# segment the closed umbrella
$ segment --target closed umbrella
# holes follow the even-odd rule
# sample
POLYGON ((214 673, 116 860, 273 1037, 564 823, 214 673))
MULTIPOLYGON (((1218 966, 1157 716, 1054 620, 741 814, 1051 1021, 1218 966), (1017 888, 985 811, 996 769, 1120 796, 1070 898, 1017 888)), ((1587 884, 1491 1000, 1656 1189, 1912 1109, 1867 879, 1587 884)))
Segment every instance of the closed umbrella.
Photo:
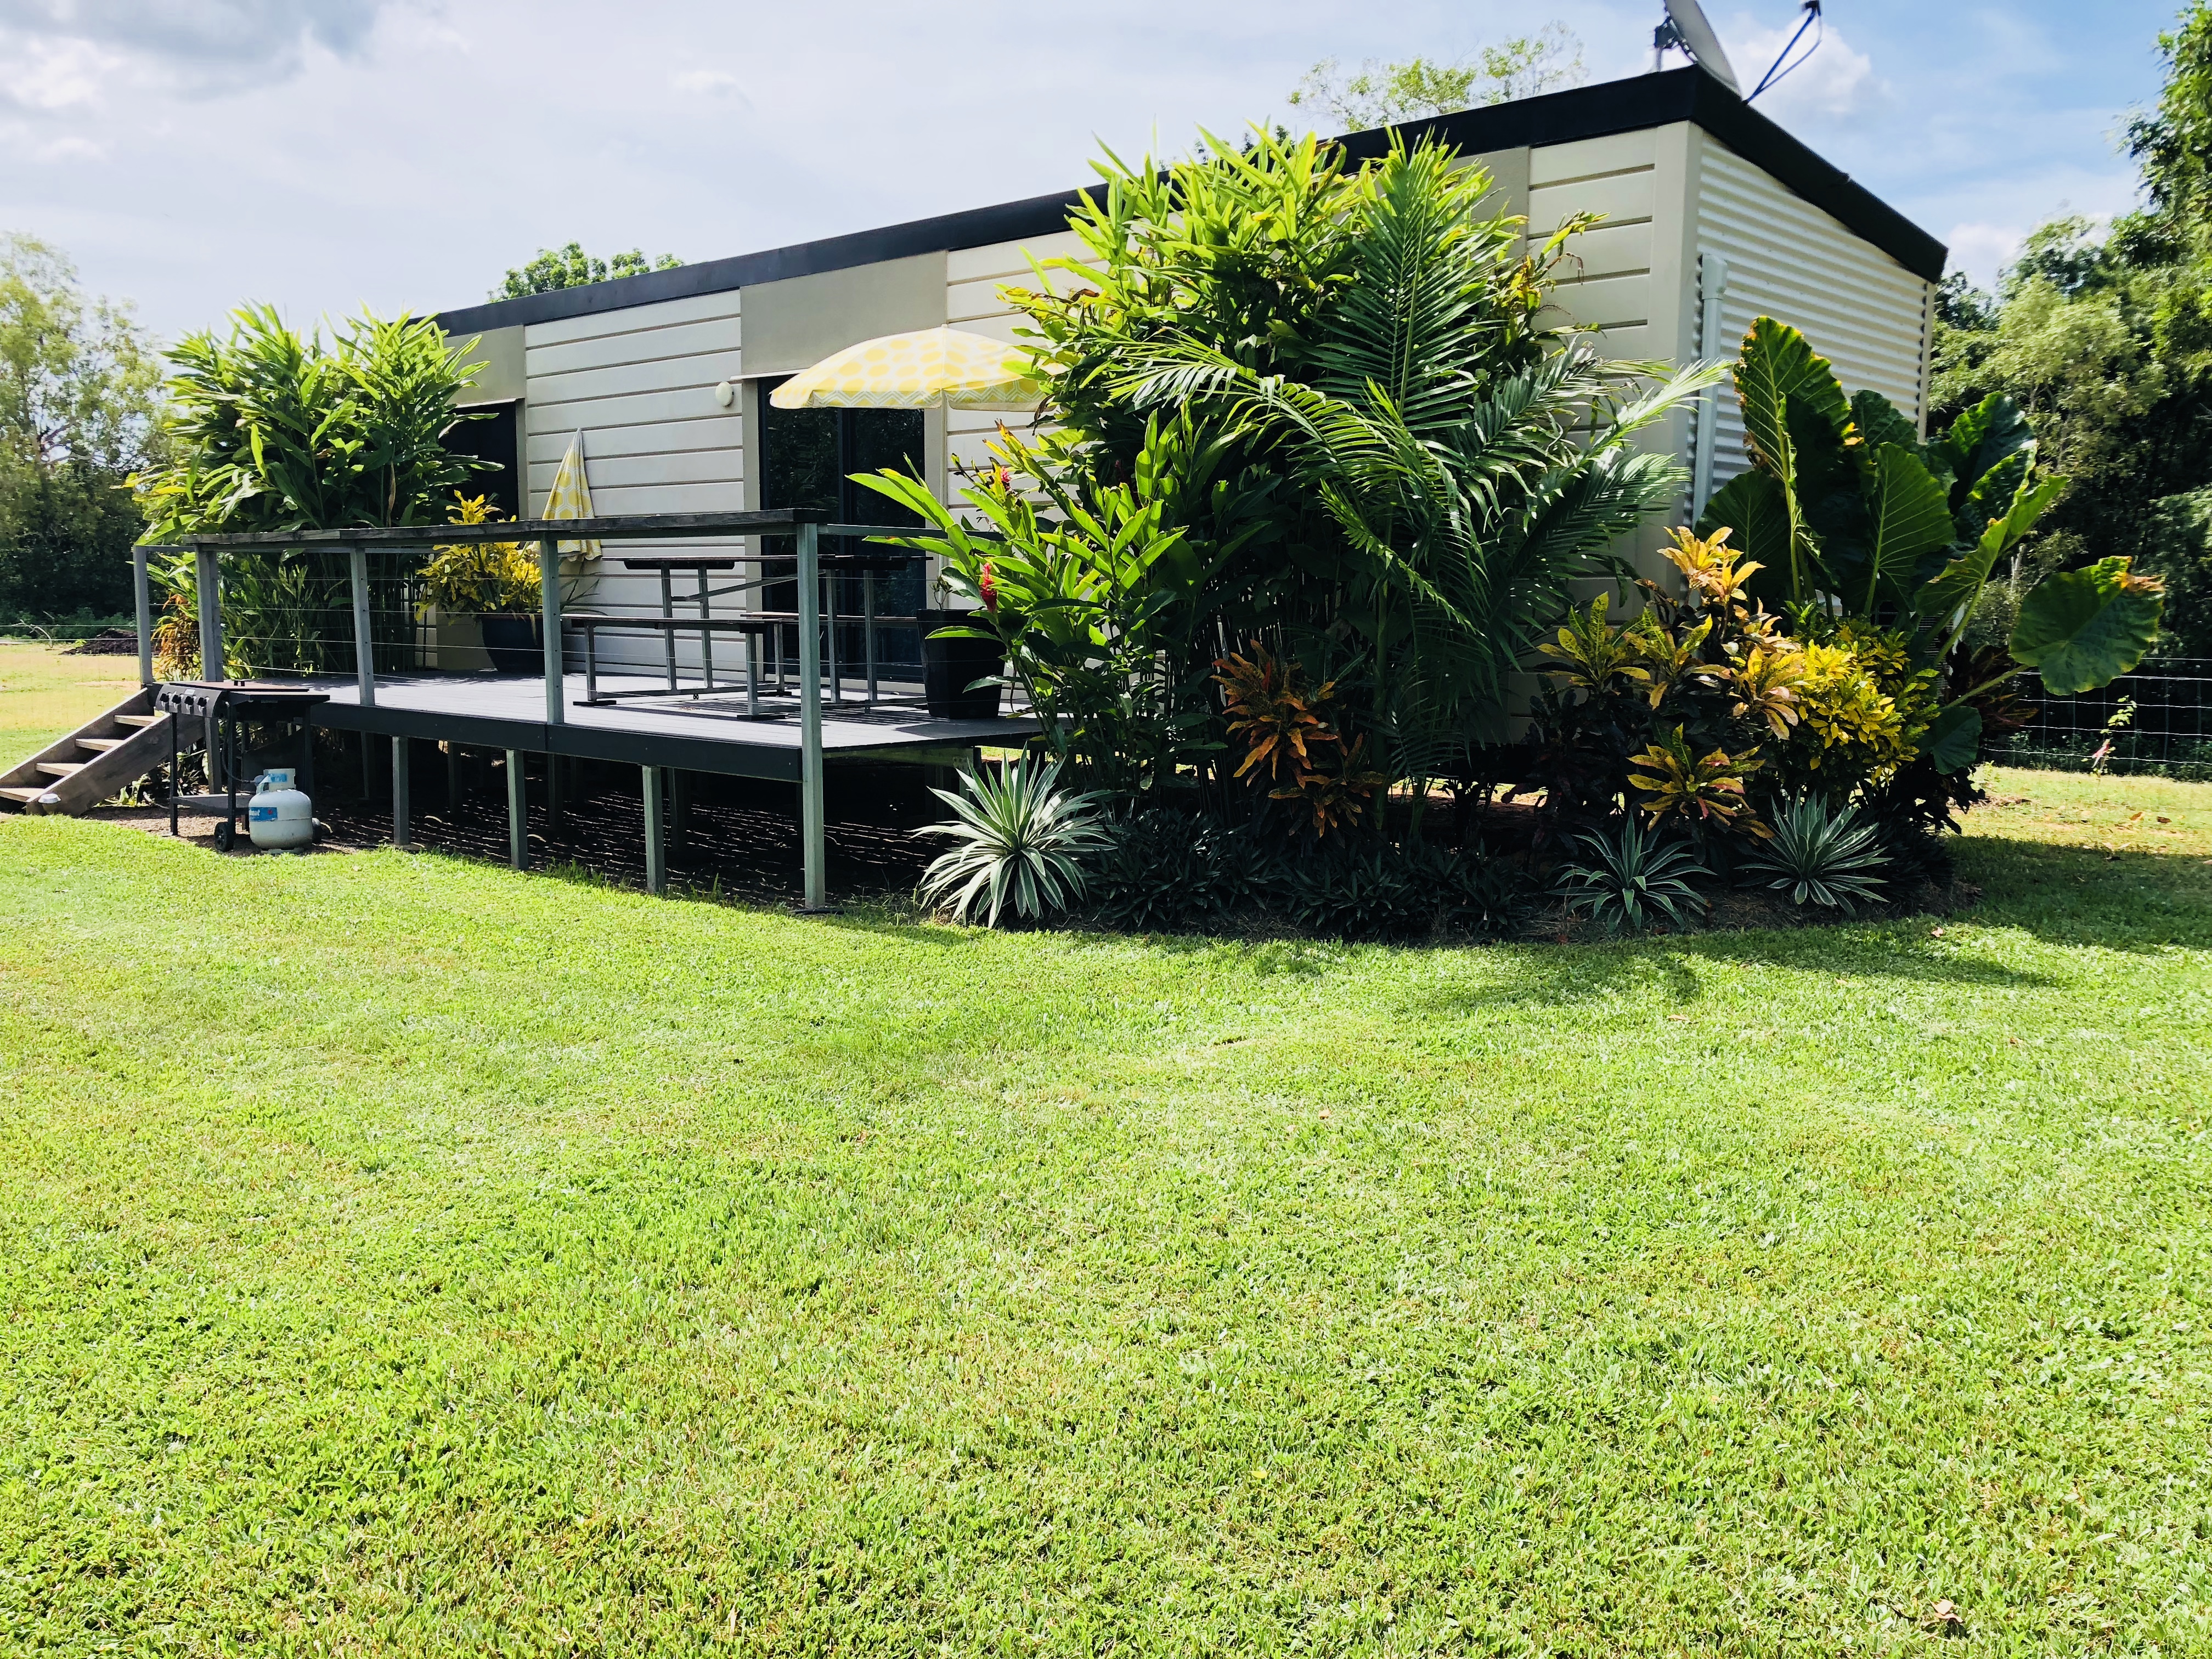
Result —
MULTIPOLYGON (((574 435, 559 465, 548 499, 544 517, 550 520, 594 518, 580 429, 574 435)), ((558 550, 562 555, 596 560, 602 550, 597 541, 561 542, 558 550)))

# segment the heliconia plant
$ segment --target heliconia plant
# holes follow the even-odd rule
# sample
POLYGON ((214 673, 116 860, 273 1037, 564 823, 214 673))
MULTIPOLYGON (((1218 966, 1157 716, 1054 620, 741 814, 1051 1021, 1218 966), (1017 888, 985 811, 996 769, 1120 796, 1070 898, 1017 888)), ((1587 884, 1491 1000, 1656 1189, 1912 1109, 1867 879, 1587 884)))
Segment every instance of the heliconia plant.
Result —
MULTIPOLYGON (((1745 338, 1734 374, 1753 467, 1712 495, 1698 523, 1700 536, 1730 530, 1735 544, 1765 568, 1759 595, 1903 631, 1918 665, 1945 671, 1966 632, 1984 587, 2065 488, 2063 477, 2039 473, 2035 435, 2016 404, 1999 393, 1959 416, 1946 433, 1923 442, 1912 421, 1876 391, 1846 396, 1831 365, 1796 328, 1761 316, 1745 338)), ((2097 688, 2132 670, 2153 644, 2163 615, 2160 585, 2117 556, 2045 577, 2021 599, 2005 661, 1972 684, 1949 684, 1924 745, 1942 771, 1958 772, 1978 758, 1984 721, 1978 702, 2027 668, 2039 672, 2048 691, 2063 696, 2097 688)))

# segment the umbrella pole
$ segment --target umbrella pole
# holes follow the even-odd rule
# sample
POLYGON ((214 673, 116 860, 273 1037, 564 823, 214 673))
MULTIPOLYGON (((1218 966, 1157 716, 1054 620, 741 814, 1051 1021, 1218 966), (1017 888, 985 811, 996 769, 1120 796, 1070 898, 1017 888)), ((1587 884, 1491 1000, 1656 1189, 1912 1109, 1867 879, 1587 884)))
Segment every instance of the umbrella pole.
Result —
POLYGON ((801 615, 799 621, 801 813, 805 879, 805 910, 826 910, 826 836, 823 813, 823 757, 821 720, 822 686, 819 539, 817 525, 802 524, 797 526, 798 586, 801 615))

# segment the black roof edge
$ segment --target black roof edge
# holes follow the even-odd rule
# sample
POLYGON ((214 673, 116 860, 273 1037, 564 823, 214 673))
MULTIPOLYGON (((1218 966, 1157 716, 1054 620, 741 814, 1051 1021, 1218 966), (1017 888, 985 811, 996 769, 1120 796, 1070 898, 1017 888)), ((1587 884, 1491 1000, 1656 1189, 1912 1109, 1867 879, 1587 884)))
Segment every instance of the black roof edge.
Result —
MULTIPOLYGON (((1394 131, 1412 143, 1430 136, 1468 153, 1557 144, 1681 122, 1695 124, 1921 277, 1940 282, 1948 259, 1947 247, 1698 68, 1689 67, 1582 87, 1346 136, 1340 141, 1354 158, 1367 159, 1386 153, 1394 131)), ((912 256, 1046 235, 1066 228, 1067 212, 1085 192, 1076 189, 770 250, 441 312, 435 319, 450 333, 460 334, 588 315, 912 256)))

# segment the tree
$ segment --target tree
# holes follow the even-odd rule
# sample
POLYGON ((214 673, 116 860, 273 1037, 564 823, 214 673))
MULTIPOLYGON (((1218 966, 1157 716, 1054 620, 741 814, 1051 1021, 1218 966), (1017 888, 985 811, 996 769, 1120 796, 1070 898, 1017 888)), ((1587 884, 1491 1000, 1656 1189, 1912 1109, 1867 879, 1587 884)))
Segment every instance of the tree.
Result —
POLYGON ((2168 70, 2157 108, 2129 125, 2128 148, 2141 167, 2145 209, 2122 216, 2103 230, 2080 217, 2058 218, 2033 232, 1992 295, 1976 294, 1954 273, 1938 296, 1930 421, 1937 428, 1996 392, 2011 397, 2035 426, 2045 460, 2070 480, 2063 496, 2010 562, 2009 580, 1984 592, 1970 641, 1989 647, 2009 635, 2020 597, 2041 574, 2116 556, 2133 558, 2136 570, 2166 580, 2164 651, 2212 656, 2212 4, 2196 0, 2159 41, 2168 70))
POLYGON ((153 421, 158 374, 145 338, 126 307, 84 299, 73 266, 61 252, 27 235, 0 235, 0 612, 54 616, 118 613, 131 603, 128 553, 143 520, 124 481, 159 448, 153 421))
POLYGON ((1531 35, 1515 37, 1452 63, 1419 57, 1400 63, 1366 62, 1348 72, 1334 58, 1316 64, 1287 100, 1294 106, 1316 106, 1327 111, 1342 131, 1361 131, 1533 95, 1562 86, 1579 84, 1584 77, 1581 41, 1565 24, 1553 21, 1531 35))
POLYGON ((590 255, 574 240, 557 251, 543 249, 520 270, 509 269, 501 285, 490 292, 494 301, 521 297, 681 266, 684 262, 672 254, 664 254, 649 260, 638 248, 616 254, 610 261, 590 255))

